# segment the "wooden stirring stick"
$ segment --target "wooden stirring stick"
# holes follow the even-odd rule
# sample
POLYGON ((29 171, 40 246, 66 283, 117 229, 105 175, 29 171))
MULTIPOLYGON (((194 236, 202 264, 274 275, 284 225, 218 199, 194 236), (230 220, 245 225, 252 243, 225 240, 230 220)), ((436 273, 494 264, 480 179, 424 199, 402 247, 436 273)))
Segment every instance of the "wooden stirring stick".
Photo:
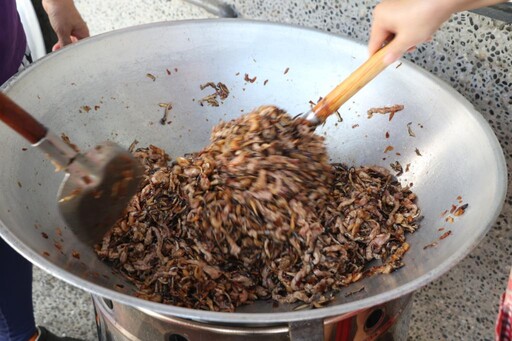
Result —
POLYGON ((384 63, 384 59, 389 50, 389 43, 373 55, 347 78, 314 106, 311 111, 307 113, 304 117, 306 120, 315 125, 322 124, 327 118, 329 116, 335 112, 346 102, 361 89, 385 69, 389 64, 384 63))

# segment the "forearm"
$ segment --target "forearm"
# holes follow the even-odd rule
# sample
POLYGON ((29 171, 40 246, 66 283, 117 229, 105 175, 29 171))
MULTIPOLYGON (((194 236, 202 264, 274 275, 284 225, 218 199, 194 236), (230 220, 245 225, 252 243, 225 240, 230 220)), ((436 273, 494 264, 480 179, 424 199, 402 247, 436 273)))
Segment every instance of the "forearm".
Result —
POLYGON ((48 10, 49 7, 47 6, 65 6, 74 5, 74 1, 72 0, 42 0, 43 8, 44 6, 45 10, 48 10))

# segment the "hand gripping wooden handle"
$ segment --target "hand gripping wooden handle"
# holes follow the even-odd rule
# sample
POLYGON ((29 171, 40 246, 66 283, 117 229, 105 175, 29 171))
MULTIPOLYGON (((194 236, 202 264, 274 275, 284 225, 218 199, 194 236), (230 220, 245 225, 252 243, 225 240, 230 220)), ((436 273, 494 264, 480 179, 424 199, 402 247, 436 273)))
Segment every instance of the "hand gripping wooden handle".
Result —
POLYGON ((47 133, 47 129, 33 117, 4 94, 0 92, 0 120, 8 125, 31 143, 35 144, 45 137, 47 133))
POLYGON ((389 44, 388 44, 374 54, 363 64, 318 103, 314 106, 312 110, 320 122, 324 122, 328 116, 335 112, 346 102, 362 88, 387 67, 389 65, 384 63, 384 58, 388 51, 389 44))

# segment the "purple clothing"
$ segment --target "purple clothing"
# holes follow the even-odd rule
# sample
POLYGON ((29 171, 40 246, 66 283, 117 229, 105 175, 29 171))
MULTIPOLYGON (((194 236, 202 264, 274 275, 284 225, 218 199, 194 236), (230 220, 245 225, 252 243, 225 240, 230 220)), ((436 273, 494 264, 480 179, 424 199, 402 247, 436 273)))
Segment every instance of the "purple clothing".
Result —
POLYGON ((18 71, 26 49, 26 38, 17 10, 15 0, 0 0, 0 85, 2 84, 18 71))
MULTIPOLYGON (((35 334, 36 328, 34 320, 32 300, 32 265, 0 238, 0 270, 2 274, 0 278, 0 341, 25 341, 35 334)), ((27 44, 25 34, 17 10, 15 0, 0 0, 0 86, 17 72, 23 60, 27 44)))

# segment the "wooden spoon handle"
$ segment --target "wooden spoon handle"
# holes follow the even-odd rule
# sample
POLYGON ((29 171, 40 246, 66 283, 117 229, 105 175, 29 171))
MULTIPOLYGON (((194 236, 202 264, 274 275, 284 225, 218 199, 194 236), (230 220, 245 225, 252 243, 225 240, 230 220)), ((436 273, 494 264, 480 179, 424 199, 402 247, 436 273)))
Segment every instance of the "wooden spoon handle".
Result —
POLYGON ((388 66, 383 61, 390 45, 388 44, 375 53, 346 79, 314 106, 312 110, 320 122, 324 122, 328 116, 335 112, 356 93, 368 83, 388 66))
POLYGON ((26 139, 32 144, 35 144, 45 137, 47 133, 47 129, 33 117, 4 94, 0 92, 0 120, 1 120, 26 139))

